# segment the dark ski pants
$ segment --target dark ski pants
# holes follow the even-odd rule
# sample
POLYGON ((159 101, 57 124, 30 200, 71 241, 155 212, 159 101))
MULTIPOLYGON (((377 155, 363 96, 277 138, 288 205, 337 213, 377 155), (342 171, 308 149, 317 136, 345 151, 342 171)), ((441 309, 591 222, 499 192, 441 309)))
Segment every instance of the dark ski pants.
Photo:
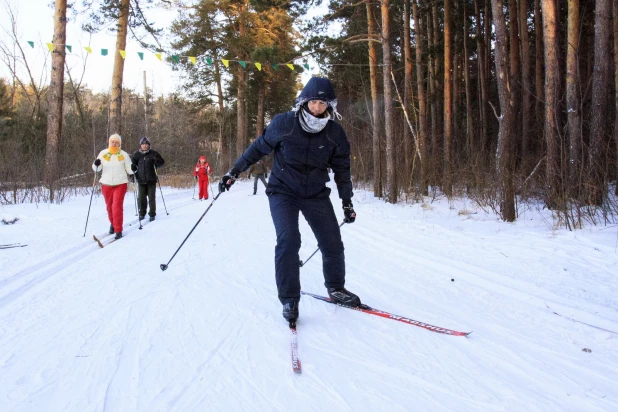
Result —
POLYGON ((341 238, 340 229, 329 197, 319 198, 303 199, 283 194, 270 194, 269 199, 270 209, 277 236, 277 244, 275 248, 275 261, 276 279, 279 300, 283 303, 299 301, 301 288, 300 282, 299 251, 301 244, 301 236, 299 230, 299 211, 303 214, 318 242, 318 246, 322 254, 324 279, 326 288, 343 287, 345 282, 345 271, 344 248, 341 238))
POLYGON ((156 216, 156 202, 155 198, 156 194, 156 183, 151 183, 143 184, 139 183, 138 186, 138 202, 139 216, 146 216, 146 208, 148 203, 149 216, 153 217, 156 216))
POLYGON ((265 175, 263 174, 256 174, 254 178, 254 188, 253 193, 254 195, 257 193, 258 179, 260 179, 264 185, 266 187, 267 187, 267 183, 265 179, 265 175))

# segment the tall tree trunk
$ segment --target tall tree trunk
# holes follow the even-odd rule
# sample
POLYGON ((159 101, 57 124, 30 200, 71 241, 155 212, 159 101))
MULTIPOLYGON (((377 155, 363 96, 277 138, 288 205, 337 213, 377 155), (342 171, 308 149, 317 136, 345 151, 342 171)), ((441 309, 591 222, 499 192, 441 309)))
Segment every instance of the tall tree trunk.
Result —
POLYGON ((417 92, 419 104, 419 130, 418 137, 419 141, 420 161, 420 182, 421 192, 424 196, 428 194, 427 171, 428 160, 427 153, 427 117, 426 100, 422 61, 423 49, 422 26, 418 10, 417 0, 412 0, 416 45, 416 62, 417 92))
POLYGON ((521 151, 520 155, 523 160, 528 156, 530 135, 531 92, 530 71, 530 50, 527 13, 528 13, 528 0, 519 0, 519 25, 521 49, 521 80, 522 84, 521 107, 521 151))
POLYGON ((49 191, 50 204, 54 201, 54 197, 55 183, 59 176, 59 166, 58 162, 59 144, 61 136, 62 128, 65 53, 66 35, 66 18, 67 0, 55 0, 54 29, 51 78, 49 89, 46 145, 45 164, 45 182, 49 191))
MULTIPOLYGON (((431 133, 430 158, 428 168, 433 172, 431 176, 431 185, 438 185, 439 168, 438 159, 441 158, 439 150, 438 133, 438 125, 436 101, 437 97, 435 77, 436 74, 435 61, 431 56, 428 56, 428 70, 429 90, 430 94, 429 97, 430 111, 431 133)), ((433 51, 435 46, 432 26, 432 19, 429 14, 427 17, 427 31, 428 49, 433 51)))
POLYGON ((536 98, 535 105, 536 121, 537 125, 543 124, 545 106, 544 101, 543 69, 544 54, 543 51, 543 30, 541 10, 541 0, 534 0, 534 22, 535 44, 535 90, 536 98))
POLYGON ((373 6, 370 2, 366 2, 366 8, 368 29, 368 33, 370 40, 368 43, 368 54, 370 74, 370 81, 372 105, 372 139, 373 159, 374 181, 374 196, 381 198, 383 195, 382 178, 382 166, 381 133, 382 128, 381 119, 378 102, 379 102, 378 88, 377 69, 378 64, 376 46, 373 40, 375 36, 375 22, 373 14, 373 6))
POLYGON ((259 86, 257 103, 256 126, 256 136, 261 135, 264 130, 264 114, 265 90, 266 86, 263 81, 259 86))
MULTIPOLYGON (((613 0, 613 12, 614 34, 614 64, 615 84, 618 89, 618 0, 613 0)), ((615 170, 616 178, 615 193, 618 197, 618 92, 615 92, 614 96, 615 98, 615 109, 614 135, 616 154, 615 158, 616 160, 615 170)))
POLYGON ((548 187, 546 202, 549 208, 553 209, 557 207, 557 203, 561 196, 561 184, 560 179, 561 175, 560 164, 560 147, 557 124, 557 108, 558 67, 556 13, 556 0, 542 0, 543 24, 543 33, 545 54, 545 103, 544 132, 547 150, 546 173, 546 179, 548 187))
POLYGON ((609 80, 610 40, 611 0, 596 0, 595 19, 594 66, 592 85, 592 104, 589 155, 589 186, 590 190, 589 201, 595 205, 601 205, 605 194, 605 177, 606 157, 605 148, 607 133, 607 92, 609 80))
POLYGON ((443 178, 443 191, 449 198, 452 194, 452 179, 451 175, 452 165, 452 157, 451 153, 452 145, 452 88, 452 79, 451 66, 452 62, 451 45, 451 41, 450 0, 444 0, 444 127, 443 178))
POLYGON ((119 15, 117 27, 116 50, 114 57, 114 66, 112 80, 111 102, 110 115, 110 133, 122 134, 122 96, 123 84, 124 58, 120 55, 119 50, 126 50, 126 44, 128 27, 130 0, 121 0, 119 8, 119 15))
MULTIPOLYGON (((412 96, 412 83, 413 67, 410 36, 410 0, 404 0, 404 11, 403 15, 404 23, 404 84, 404 97, 403 106, 411 122, 412 112, 411 108, 412 96)), ((405 156, 405 169, 404 176, 408 177, 406 184, 411 185, 413 172, 412 167, 412 159, 414 155, 412 148, 412 138, 411 133, 404 116, 403 123, 403 133, 405 156)))
POLYGON ((579 0, 568 0, 568 30, 567 53, 567 86, 566 90, 567 98, 567 110, 569 141, 569 185, 571 196, 578 198, 581 174, 582 144, 581 126, 580 103, 578 91, 579 82, 578 75, 578 56, 580 32, 579 9, 579 0))
POLYGON ((246 126, 245 122, 246 116, 246 92, 247 90, 245 76, 245 70, 242 66, 238 65, 237 72, 238 85, 237 86, 237 122, 236 145, 236 156, 240 156, 245 150, 247 145, 246 126))
POLYGON ((389 5, 389 0, 381 0, 382 41, 383 59, 383 77, 385 121, 387 181, 386 186, 388 194, 388 201, 391 203, 396 203, 398 199, 396 152, 393 131, 393 109, 392 98, 391 73, 392 67, 390 43, 390 28, 389 5))
MULTIPOLYGON (((487 77, 485 68, 486 42, 480 22, 481 22, 480 6, 479 5, 480 0, 475 0, 475 14, 477 23, 476 26, 477 48, 478 52, 477 56, 478 82, 478 94, 479 106, 480 128, 478 141, 474 149, 475 154, 485 156, 485 149, 488 139, 487 135, 488 131, 487 104, 488 104, 487 93, 487 77)), ((487 17, 489 16, 486 9, 485 14, 484 24, 488 25, 487 17)))
POLYGON ((511 80, 508 68, 508 54, 507 50, 508 37, 503 9, 502 0, 492 0, 492 8, 496 33, 495 60, 500 107, 499 131, 496 155, 498 179, 500 180, 501 192, 501 214, 503 220, 511 222, 515 220, 513 168, 515 133, 514 135, 515 119, 513 108, 513 98, 511 94, 511 80))
MULTIPOLYGON (((508 0, 509 28, 509 66, 511 78, 510 92, 513 105, 513 113, 516 124, 521 124, 520 112, 521 92, 521 84, 519 80, 521 78, 520 67, 520 50, 517 0, 508 0)), ((517 143, 520 142, 520 129, 515 127, 513 131, 515 141, 514 150, 517 150, 517 143)))
MULTIPOLYGON (((473 134, 472 127, 473 121, 472 116, 472 112, 470 82, 469 55, 467 44, 469 36, 469 26, 467 10, 467 6, 464 2, 463 9, 463 46, 464 50, 463 63, 463 71, 465 87, 466 113, 466 130, 465 134, 466 148, 466 153, 467 161, 470 162, 472 158, 472 140, 473 134)), ((479 24, 477 20, 477 25, 479 24)))

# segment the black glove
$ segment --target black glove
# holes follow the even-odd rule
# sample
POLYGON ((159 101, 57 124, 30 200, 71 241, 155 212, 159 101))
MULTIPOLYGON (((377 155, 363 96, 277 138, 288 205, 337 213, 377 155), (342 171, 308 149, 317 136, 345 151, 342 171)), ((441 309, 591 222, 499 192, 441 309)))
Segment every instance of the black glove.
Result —
POLYGON ((343 203, 344 217, 344 222, 347 223, 351 223, 355 222, 356 214, 353 208, 353 205, 350 199, 345 199, 341 202, 343 203))
POLYGON ((135 183, 135 176, 136 175, 132 174, 130 175, 129 176, 129 180, 131 183, 135 183))
POLYGON ((136 165, 132 163, 131 166, 131 170, 134 172, 136 172, 138 169, 136 165))
POLYGON ((95 158, 94 165, 98 167, 99 166, 101 165, 101 161, 98 157, 96 160, 95 158))
POLYGON ((228 192, 238 176, 239 175, 231 172, 227 172, 221 179, 219 185, 219 192, 223 192, 226 190, 228 190, 228 192))
POLYGON ((198 180, 198 176, 196 176, 198 175, 194 176, 195 180, 198 180))

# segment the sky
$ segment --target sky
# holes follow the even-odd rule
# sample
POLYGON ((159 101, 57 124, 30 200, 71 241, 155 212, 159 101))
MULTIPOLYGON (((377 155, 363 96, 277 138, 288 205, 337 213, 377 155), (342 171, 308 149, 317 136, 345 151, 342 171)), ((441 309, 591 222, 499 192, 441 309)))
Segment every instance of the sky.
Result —
MULTIPOLYGON (((48 84, 50 74, 50 54, 45 43, 51 42, 53 35, 53 19, 54 9, 48 5, 54 2, 48 0, 0 0, 0 27, 5 44, 12 45, 5 32, 10 29, 10 20, 6 8, 8 3, 16 18, 18 38, 37 83, 48 84), (28 44, 28 40, 36 43, 32 49, 28 44)), ((83 78, 83 83, 97 92, 105 92, 110 90, 114 59, 113 55, 115 48, 115 35, 105 30, 91 36, 81 29, 81 21, 72 19, 67 24, 67 44, 72 46, 72 51, 67 53, 67 62, 73 79, 76 83, 83 78), (110 49, 108 56, 101 56, 100 50, 104 48, 110 49), (94 51, 90 54, 84 50, 83 46, 88 46, 94 51)), ((153 53, 145 50, 128 35, 123 81, 124 87, 143 93, 144 87, 144 70, 146 74, 146 83, 155 96, 168 94, 175 91, 180 83, 180 74, 171 70, 170 64, 158 60, 153 53), (140 60, 137 53, 144 52, 144 61, 140 60)), ((176 10, 159 6, 148 10, 146 15, 149 21, 154 21, 155 27, 162 28, 167 32, 169 27, 176 16, 176 10)), ((3 62, 0 66, 0 76, 10 79, 10 72, 3 62)), ((20 77, 26 79, 26 72, 23 66, 19 68, 20 77)), ((324 6, 312 11, 308 15, 324 12, 324 6)), ((169 34, 161 42, 165 45, 169 45, 169 34)), ((312 63, 311 73, 318 73, 318 68, 312 63)))
MULTIPOLYGON (((518 221, 508 224, 467 199, 426 198, 422 203, 392 205, 374 197, 372 192, 357 188, 353 199, 357 220, 341 228, 346 257, 346 286, 369 306, 414 320, 471 334, 467 337, 444 335, 416 326, 339 307, 305 296, 301 299, 296 341, 302 374, 293 374, 291 354, 292 338, 277 298, 274 275, 275 233, 262 183, 253 197, 253 182, 240 180, 216 200, 196 201, 193 189, 167 188, 162 174, 162 191, 157 193, 157 217, 139 230, 135 215, 134 192, 128 191, 124 204, 124 238, 111 243, 103 197, 84 195, 60 204, 27 204, 0 206, 0 218, 15 224, 0 224, 0 244, 16 246, 0 250, 0 411, 317 411, 618 411, 618 228, 614 225, 566 231, 542 205, 521 204, 518 221), (170 263, 172 256, 198 221, 198 225, 170 263), (94 242, 93 234, 103 239, 103 249, 94 242), (165 272, 159 266, 170 262, 165 272)), ((320 252, 307 261, 318 245, 305 220, 301 217, 301 285, 306 292, 325 296, 320 252)), ((338 220, 344 217, 335 189, 331 197, 338 220)))

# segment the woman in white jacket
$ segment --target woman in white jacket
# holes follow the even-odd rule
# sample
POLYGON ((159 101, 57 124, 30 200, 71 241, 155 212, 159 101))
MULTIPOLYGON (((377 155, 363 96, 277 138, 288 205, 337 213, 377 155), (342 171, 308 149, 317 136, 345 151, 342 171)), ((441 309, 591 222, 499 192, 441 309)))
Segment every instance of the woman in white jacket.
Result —
POLYGON ((125 151, 121 150, 121 135, 114 134, 109 137, 109 147, 101 151, 95 160, 92 167, 95 172, 102 170, 100 181, 110 223, 110 234, 116 233, 115 239, 122 238, 123 220, 123 203, 127 188, 128 181, 127 174, 132 182, 134 181, 132 166, 130 157, 125 151))

